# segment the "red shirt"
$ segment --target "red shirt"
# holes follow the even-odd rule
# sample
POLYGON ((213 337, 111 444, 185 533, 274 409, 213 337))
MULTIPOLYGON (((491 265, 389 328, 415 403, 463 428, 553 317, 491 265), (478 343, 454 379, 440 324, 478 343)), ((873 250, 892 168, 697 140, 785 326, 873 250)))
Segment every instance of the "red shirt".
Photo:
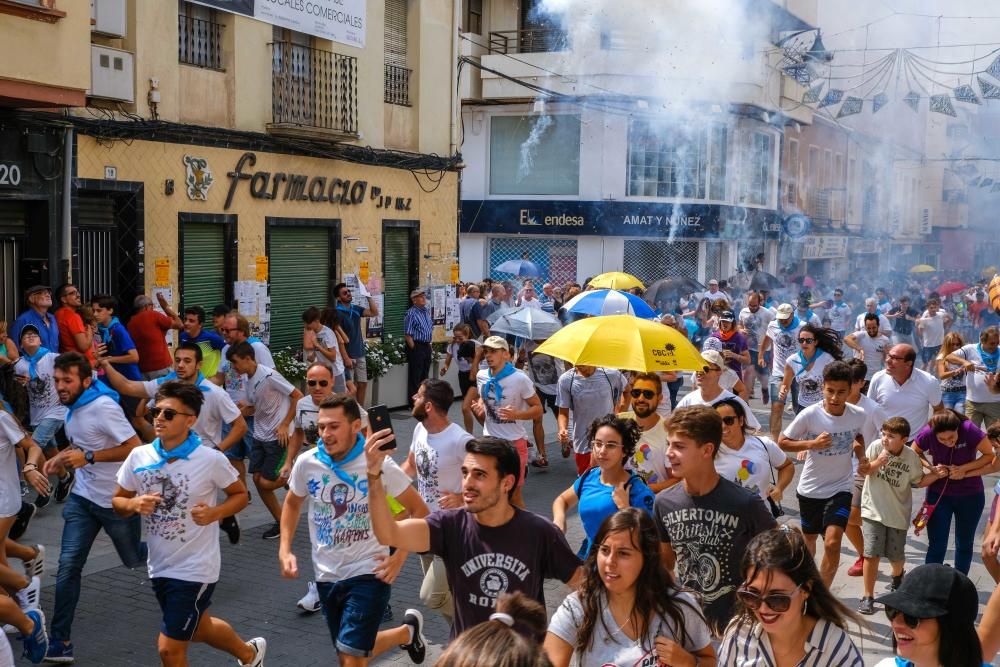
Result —
POLYGON ((165 333, 171 330, 173 322, 169 317, 152 309, 147 309, 133 316, 129 322, 127 329, 139 355, 139 370, 143 373, 161 370, 172 366, 172 358, 165 340, 165 333))
MULTIPOLYGON (((75 309, 67 306, 63 306, 54 312, 59 331, 59 354, 72 351, 80 352, 76 345, 75 334, 87 332, 82 319, 75 309)), ((88 349, 82 352, 88 359, 93 366, 95 362, 93 344, 88 349)))

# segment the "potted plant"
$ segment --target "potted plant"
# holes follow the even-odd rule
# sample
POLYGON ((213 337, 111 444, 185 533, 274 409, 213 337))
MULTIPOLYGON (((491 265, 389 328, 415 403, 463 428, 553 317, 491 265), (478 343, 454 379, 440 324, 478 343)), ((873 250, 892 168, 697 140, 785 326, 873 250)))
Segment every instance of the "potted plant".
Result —
POLYGON ((381 403, 393 407, 407 404, 406 387, 406 370, 405 341, 386 333, 381 342, 368 341, 366 351, 366 361, 369 380, 372 384, 371 403, 376 404, 381 403))

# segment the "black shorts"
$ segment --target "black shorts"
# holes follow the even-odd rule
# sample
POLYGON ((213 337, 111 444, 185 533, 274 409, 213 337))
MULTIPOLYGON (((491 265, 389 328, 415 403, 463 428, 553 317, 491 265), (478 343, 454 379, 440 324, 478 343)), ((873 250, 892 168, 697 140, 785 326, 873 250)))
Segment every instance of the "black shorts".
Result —
POLYGON ((823 499, 808 498, 797 494, 799 505, 801 526, 804 534, 823 534, 828 526, 837 526, 841 528, 846 528, 850 516, 852 496, 852 492, 839 492, 829 498, 823 499))
POLYGON ((156 577, 151 580, 152 587, 162 611, 161 632, 166 637, 179 641, 191 641, 203 614, 211 604, 211 598, 216 583, 209 584, 183 581, 177 579, 156 577))
POLYGON ((279 471, 284 464, 287 453, 287 448, 283 447, 276 441, 264 441, 254 438, 249 457, 249 464, 248 471, 252 474, 260 472, 261 476, 270 481, 277 481, 279 471))
POLYGON ((460 392, 463 399, 468 393, 469 389, 476 386, 475 380, 470 379, 469 375, 469 371, 465 371, 459 370, 458 376, 460 392))
POLYGON ((558 417, 558 408, 556 402, 556 395, 543 392, 536 387, 536 393, 543 407, 543 417, 544 415, 544 410, 546 406, 550 408, 555 416, 558 417))

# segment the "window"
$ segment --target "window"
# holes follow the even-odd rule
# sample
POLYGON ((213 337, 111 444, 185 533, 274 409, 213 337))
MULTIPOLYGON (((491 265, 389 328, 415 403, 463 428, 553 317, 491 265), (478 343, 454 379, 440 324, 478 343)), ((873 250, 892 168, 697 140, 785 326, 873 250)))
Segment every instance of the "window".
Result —
POLYGON ((580 151, 580 115, 561 114, 533 116, 492 116, 491 121, 490 152, 490 193, 496 195, 577 195, 579 191, 580 151))
POLYGON ((791 139, 788 142, 788 150, 785 181, 786 185, 786 203, 792 205, 796 204, 797 196, 797 183, 799 176, 799 141, 791 139))
POLYGON ((720 125, 695 127, 662 125, 643 120, 633 120, 629 132, 628 196, 675 197, 721 200, 726 199, 726 180, 728 153, 728 128, 720 125))
POLYGON ((411 71, 407 66, 408 62, 407 55, 408 44, 407 35, 407 0, 385 0, 384 55, 384 99, 386 103, 409 106, 408 87, 411 71))
POLYGON ((465 19, 465 31, 467 32, 482 35, 482 0, 466 0, 467 4, 465 19))
POLYGON ((763 132, 751 132, 748 137, 747 148, 748 153, 745 160, 747 167, 747 172, 744 176, 743 202, 752 205, 764 206, 769 203, 772 178, 772 169, 774 153, 774 138, 772 134, 763 132))
POLYGON ((178 58, 180 63, 206 68, 222 70, 222 30, 224 26, 217 21, 216 10, 182 0, 179 2, 178 23, 178 58))

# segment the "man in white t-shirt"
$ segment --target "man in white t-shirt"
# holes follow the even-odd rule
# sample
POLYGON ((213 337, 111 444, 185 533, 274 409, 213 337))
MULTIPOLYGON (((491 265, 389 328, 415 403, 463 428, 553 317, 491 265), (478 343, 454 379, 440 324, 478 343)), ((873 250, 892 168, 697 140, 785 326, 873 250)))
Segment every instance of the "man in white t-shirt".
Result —
POLYGON ((836 574, 839 563, 841 541, 848 522, 854 482, 852 455, 858 459, 858 471, 865 475, 869 467, 861 434, 865 424, 864 410, 846 402, 851 391, 852 373, 847 363, 836 360, 824 369, 823 401, 804 408, 781 435, 778 445, 787 452, 807 452, 806 461, 797 488, 802 530, 811 553, 815 554, 816 542, 819 535, 823 534, 824 550, 820 571, 826 585, 830 586, 836 574))
MULTIPOLYGON (((379 481, 379 493, 392 495, 415 518, 428 516, 428 509, 407 476, 391 458, 385 455, 376 478, 368 469, 358 404, 352 397, 342 394, 329 396, 321 402, 318 424, 320 439, 318 446, 297 459, 293 467, 281 517, 279 559, 282 575, 290 579, 298 576, 297 560, 292 551, 292 544, 304 502, 308 496, 308 522, 313 564, 321 602, 341 666, 364 667, 376 654, 375 647, 403 646, 415 663, 423 662, 425 647, 422 632, 423 618, 418 610, 407 609, 401 626, 379 633, 378 628, 390 596, 390 586, 404 565, 408 552, 399 548, 390 555, 389 549, 379 544, 372 530, 369 504, 371 479, 379 481)), ((390 435, 388 429, 378 432, 380 436, 390 435)), ((384 497, 375 500, 384 504, 384 497)))
POLYGON ((966 400, 965 413, 972 422, 985 430, 995 421, 1000 419, 1000 394, 997 389, 998 360, 1000 360, 1000 331, 995 327, 989 327, 980 332, 980 342, 976 344, 968 344, 948 356, 948 361, 962 365, 966 372, 966 400))
POLYGON ((97 533, 102 529, 110 538, 123 564, 130 568, 138 567, 147 559, 146 545, 141 542, 141 524, 138 517, 122 518, 113 511, 112 502, 118 469, 130 452, 142 443, 118 403, 118 395, 104 384, 93 380, 91 364, 82 354, 71 352, 59 356, 54 363, 54 378, 60 402, 67 407, 65 430, 71 445, 46 462, 42 470, 47 476, 62 467, 76 469, 75 482, 63 508, 63 527, 48 656, 58 662, 73 662, 73 646, 70 641, 73 616, 80 596, 82 571, 97 533))
POLYGON ((916 353, 912 346, 904 343, 890 347, 886 357, 886 368, 876 373, 870 382, 867 395, 879 404, 885 412, 886 418, 895 417, 903 417, 911 425, 911 433, 917 434, 927 423, 931 413, 942 408, 942 394, 939 380, 927 372, 915 367, 916 353))
POLYGON ((157 645, 162 664, 185 664, 189 642, 196 641, 226 650, 243 665, 259 667, 264 664, 267 643, 261 636, 244 643, 228 623, 216 621, 207 611, 221 570, 218 522, 243 510, 248 501, 245 487, 222 453, 204 445, 195 428, 209 393, 189 381, 169 380, 158 385, 152 410, 156 440, 132 450, 117 474, 117 487, 112 501, 115 511, 123 517, 142 516, 147 537, 149 578, 163 615, 157 645), (216 500, 220 489, 227 498, 219 505, 216 500))
POLYGON ((591 443, 588 437, 589 427, 594 420, 617 411, 627 383, 622 373, 618 370, 584 365, 578 365, 561 374, 558 381, 556 402, 559 411, 557 419, 559 430, 558 436, 565 456, 567 447, 572 446, 578 474, 582 475, 591 465, 591 443))
POLYGON ((755 292, 750 292, 747 298, 747 306, 742 309, 739 314, 739 322, 746 336, 750 353, 750 363, 743 366, 743 382, 752 397, 757 379, 761 384, 763 404, 767 404, 770 398, 767 376, 770 369, 766 363, 759 363, 767 359, 761 359, 760 350, 767 333, 768 327, 775 317, 774 313, 761 305, 760 295, 755 292))
POLYGON ((718 280, 712 278, 708 283, 708 287, 709 289, 701 294, 701 298, 709 299, 713 305, 717 302, 723 302, 727 305, 731 305, 731 299, 728 294, 720 289, 718 280))
POLYGON ((943 343, 945 332, 950 326, 952 322, 951 316, 945 311, 940 309, 940 302, 936 299, 929 299, 926 305, 926 311, 916 320, 918 332, 921 336, 921 358, 925 370, 931 372, 936 367, 936 358, 943 343))
POLYGON ((485 435, 507 440, 515 447, 521 460, 522 470, 511 502, 520 508, 525 508, 522 491, 528 458, 528 446, 527 433, 520 421, 524 420, 531 421, 543 414, 544 409, 536 393, 533 382, 524 372, 517 369, 510 362, 510 350, 507 341, 499 336, 491 336, 484 341, 482 346, 488 368, 477 372, 477 389, 480 399, 473 404, 474 415, 483 426, 485 435))
MULTIPOLYGON (((779 398, 779 389, 782 382, 788 357, 799 351, 798 334, 803 324, 795 315, 793 305, 784 302, 776 310, 776 317, 767 327, 758 352, 757 364, 764 367, 767 351, 773 348, 769 386, 771 403, 769 425, 772 438, 776 439, 780 433, 782 424, 782 416, 785 409, 785 400, 779 398)), ((798 387, 793 383, 791 395, 794 405, 798 398, 798 387)))
POLYGON ((346 356, 346 349, 336 336, 335 332, 321 322, 319 309, 313 306, 306 309, 302 315, 304 326, 304 334, 303 347, 306 361, 318 363, 328 366, 334 376, 333 393, 342 393, 349 390, 345 381, 345 366, 343 361, 346 356))
POLYGON ((887 337, 892 335, 892 329, 890 320, 883 314, 879 312, 877 300, 874 298, 867 298, 865 301, 865 311, 856 317, 854 331, 863 331, 865 327, 864 322, 866 316, 870 314, 878 316, 879 328, 879 332, 887 337))
POLYGON ((627 468, 636 473, 655 494, 681 480, 671 475, 667 458, 668 439, 664 420, 657 411, 662 395, 662 383, 657 373, 638 373, 633 376, 629 395, 632 411, 620 413, 620 417, 629 418, 636 421, 642 432, 633 455, 626 464, 627 468))
MULTIPOLYGON (((423 381, 414 399, 412 415, 418 422, 414 430, 409 453, 401 467, 406 474, 415 479, 418 492, 430 511, 464 508, 462 493, 462 466, 466 453, 465 445, 474 437, 458 425, 449 421, 448 410, 454 400, 454 393, 450 384, 442 380, 431 379, 423 381)), ((451 623, 453 616, 453 605, 443 560, 430 554, 420 554, 424 577, 420 592, 420 598, 425 607, 439 611, 451 623)))
POLYGON ((281 508, 274 492, 285 484, 290 474, 291 466, 297 454, 294 440, 290 436, 296 405, 303 394, 275 370, 257 363, 253 347, 246 341, 229 347, 226 358, 236 372, 246 375, 248 379, 246 385, 247 398, 244 404, 236 404, 242 409, 248 406, 252 407, 254 416, 253 447, 250 454, 248 471, 253 475, 254 484, 261 499, 274 518, 274 524, 262 534, 264 539, 275 539, 279 536, 281 508))
MULTIPOLYGON (((864 316, 864 331, 856 331, 846 336, 843 340, 844 344, 856 352, 856 357, 864 362, 867 370, 866 377, 866 385, 877 372, 884 366, 886 353, 891 344, 889 338, 879 330, 879 316, 867 312, 864 316)), ((867 385, 862 390, 867 391, 867 385)))

